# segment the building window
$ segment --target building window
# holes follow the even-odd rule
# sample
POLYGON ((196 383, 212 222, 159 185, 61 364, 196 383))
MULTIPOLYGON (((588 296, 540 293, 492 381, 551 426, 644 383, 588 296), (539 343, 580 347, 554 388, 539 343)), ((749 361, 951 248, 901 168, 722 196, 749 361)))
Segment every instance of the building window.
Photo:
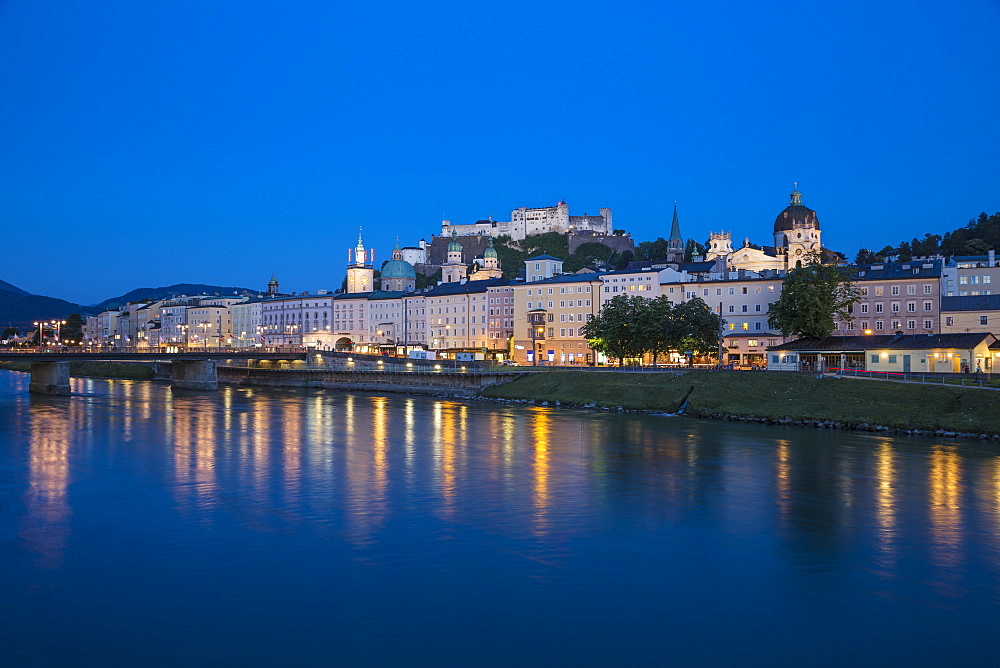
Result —
POLYGON ((879 362, 879 358, 878 354, 871 354, 870 359, 871 357, 871 362, 872 364, 876 364, 879 362))
POLYGON ((959 279, 959 284, 964 285, 968 284, 968 277, 966 276, 960 276, 959 279))
POLYGON ((923 292, 925 295, 928 294, 932 294, 932 284, 925 284, 923 287, 923 292))
POLYGON ((862 303, 860 306, 860 312, 863 313, 868 313, 868 306, 870 306, 866 303, 862 303))
POLYGON ((932 311, 933 309, 933 305, 931 301, 925 301, 924 304, 924 311, 932 311))
POLYGON ((946 317, 945 322, 946 326, 950 327, 955 325, 954 324, 954 317, 946 317))
POLYGON ((900 294, 899 287, 898 285, 895 285, 891 286, 891 294, 894 295, 898 295, 900 294))
POLYGON ((908 302, 907 305, 907 312, 915 312, 916 310, 916 303, 914 302, 908 302))
POLYGON ((984 326, 988 324, 988 316, 984 315, 983 315, 981 316, 980 317, 980 325, 984 326))
POLYGON ((876 325, 875 329, 878 330, 882 330, 884 329, 884 325, 883 321, 876 321, 876 325))
POLYGON ((926 329, 932 329, 932 321, 927 319, 926 318, 923 322, 923 328, 926 329))
POLYGON ((907 323, 907 328, 911 330, 917 329, 916 328, 916 321, 914 320, 908 320, 907 323))
POLYGON ((891 355, 888 355, 888 363, 891 364, 896 364, 897 362, 897 355, 893 354, 889 354, 891 355))
POLYGON ((907 294, 910 295, 914 295, 916 292, 916 286, 912 284, 909 284, 906 286, 907 290, 907 294))
POLYGON ((875 304, 875 312, 878 313, 882 313, 883 311, 883 304, 880 302, 875 304))

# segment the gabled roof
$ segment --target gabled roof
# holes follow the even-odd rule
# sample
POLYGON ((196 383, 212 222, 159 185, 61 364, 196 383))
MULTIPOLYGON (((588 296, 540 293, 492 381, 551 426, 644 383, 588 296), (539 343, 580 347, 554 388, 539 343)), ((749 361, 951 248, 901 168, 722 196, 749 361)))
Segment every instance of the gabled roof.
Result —
POLYGON ((946 296, 941 298, 941 312, 947 312, 972 311, 987 311, 1000 310, 1000 294, 994 295, 976 295, 946 296))
POLYGON ((861 352, 874 349, 893 349, 912 350, 951 349, 970 350, 980 345, 986 340, 997 340, 994 335, 987 333, 956 333, 952 334, 920 335, 882 335, 836 336, 817 338, 802 338, 767 349, 806 352, 861 352))

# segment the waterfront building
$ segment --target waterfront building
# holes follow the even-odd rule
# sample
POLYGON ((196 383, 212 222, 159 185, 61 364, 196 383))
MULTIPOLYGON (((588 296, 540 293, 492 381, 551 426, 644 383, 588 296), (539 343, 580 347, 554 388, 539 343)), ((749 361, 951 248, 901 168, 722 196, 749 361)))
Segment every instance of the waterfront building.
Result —
POLYGON ((813 371, 828 367, 899 373, 949 373, 992 372, 995 356, 992 348, 997 342, 997 337, 989 333, 953 333, 949 334, 932 334, 836 336, 818 338, 803 338, 768 348, 768 371, 813 371))
POLYGON ((368 296, 368 329, 366 340, 372 352, 384 352, 395 353, 398 347, 404 346, 404 307, 403 298, 407 293, 403 291, 375 291, 368 296))
POLYGON ((594 354, 580 328, 599 312, 602 278, 599 272, 551 275, 551 270, 558 265, 561 269, 561 261, 546 255, 526 260, 529 275, 538 277, 533 281, 513 284, 514 303, 513 334, 513 359, 522 365, 535 363, 585 365, 596 360, 594 354))
POLYGON ((923 260, 921 261, 870 264, 858 266, 853 275, 854 282, 861 294, 861 300, 852 307, 854 321, 837 321, 834 334, 845 335, 864 332, 878 335, 883 333, 928 334, 939 332, 942 260, 923 260))
POLYGON ((443 282, 425 293, 427 315, 428 343, 430 348, 449 355, 457 352, 490 349, 490 327, 489 322, 490 298, 496 299, 497 291, 491 292, 489 288, 497 288, 508 285, 506 279, 498 278, 478 281, 443 282))
POLYGON ((333 336, 335 350, 367 350, 369 333, 368 320, 366 316, 369 299, 371 292, 359 293, 349 292, 335 295, 332 299, 333 309, 333 336))
POLYGON ((504 350, 510 355, 514 327, 515 293, 510 281, 499 281, 487 287, 488 307, 488 320, 487 331, 488 345, 491 350, 504 350))
POLYGON ((314 294, 306 292, 295 295, 265 299, 261 303, 261 323, 262 335, 266 345, 284 345, 307 346, 325 349, 332 347, 335 337, 332 326, 334 312, 333 305, 334 295, 326 290, 319 290, 314 294))
POLYGON ((428 343, 428 337, 426 297, 423 293, 406 294, 402 297, 403 307, 403 320, 402 325, 404 353, 410 349, 419 348, 427 349, 428 343))
POLYGON ((252 348, 263 344, 262 311, 263 298, 253 297, 244 302, 231 305, 230 310, 232 322, 232 346, 238 348, 252 348))

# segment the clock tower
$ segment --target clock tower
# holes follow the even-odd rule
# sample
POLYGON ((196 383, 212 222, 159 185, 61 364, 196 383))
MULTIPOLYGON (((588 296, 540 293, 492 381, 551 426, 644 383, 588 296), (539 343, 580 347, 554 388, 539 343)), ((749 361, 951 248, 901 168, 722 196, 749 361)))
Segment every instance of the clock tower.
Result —
POLYGON ((348 250, 347 287, 347 293, 361 293, 374 291, 374 271, 373 267, 374 249, 370 250, 370 258, 363 245, 361 233, 359 229, 359 238, 356 248, 348 250))

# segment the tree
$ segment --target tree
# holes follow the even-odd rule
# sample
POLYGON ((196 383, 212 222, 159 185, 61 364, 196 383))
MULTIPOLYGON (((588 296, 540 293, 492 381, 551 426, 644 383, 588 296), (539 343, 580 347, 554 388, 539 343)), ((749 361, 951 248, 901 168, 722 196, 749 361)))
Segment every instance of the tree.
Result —
POLYGON ((860 291, 850 282, 847 268, 821 264, 818 253, 809 253, 806 265, 789 271, 786 275, 780 298, 770 305, 768 312, 768 326, 778 329, 786 336, 826 337, 837 328, 834 320, 849 321, 854 319, 851 313, 854 304, 860 300, 860 291))
POLYGON ((67 341, 82 342, 83 338, 83 329, 84 321, 80 313, 72 313, 66 317, 66 324, 61 327, 61 336, 62 340, 67 341))
POLYGON ((856 265, 861 265, 873 263, 877 261, 876 255, 870 250, 862 247, 857 253, 855 261, 856 265))
POLYGON ((696 297, 679 304, 672 309, 671 316, 667 326, 667 344, 670 349, 681 351, 691 351, 698 356, 718 352, 721 317, 705 302, 700 298, 696 297))
POLYGON ((627 358, 641 357, 648 348, 648 321, 649 300, 638 296, 618 295, 607 302, 602 308, 599 314, 582 327, 581 331, 593 349, 619 361, 620 365, 627 358))

